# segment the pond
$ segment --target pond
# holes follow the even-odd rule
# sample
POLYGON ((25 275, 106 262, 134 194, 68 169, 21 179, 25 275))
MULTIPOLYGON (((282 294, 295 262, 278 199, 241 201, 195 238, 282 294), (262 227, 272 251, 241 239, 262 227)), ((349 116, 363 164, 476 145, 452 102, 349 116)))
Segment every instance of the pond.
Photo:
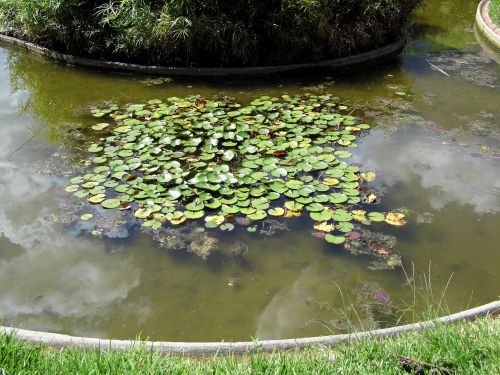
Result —
MULTIPOLYGON (((473 31, 475 2, 429 0, 415 17, 416 24, 401 59, 385 66, 354 74, 281 79, 208 81, 113 74, 62 66, 7 46, 0 46, 0 294, 0 313, 4 325, 101 338, 144 338, 174 341, 239 340, 300 337, 395 325, 403 308, 414 303, 412 286, 439 301, 443 291, 450 312, 495 300, 499 294, 500 235, 500 66, 480 48, 473 31), (90 109, 114 103, 118 106, 195 95, 208 98, 230 96, 245 106, 260 96, 332 94, 348 107, 347 111, 372 127, 359 138, 348 162, 377 175, 370 187, 380 202, 371 210, 404 212, 407 222, 403 227, 377 223, 357 229, 367 239, 364 248, 327 243, 306 218, 283 218, 256 224, 256 233, 251 233, 242 225, 225 232, 191 223, 160 232, 145 230, 132 215, 90 204, 65 191, 72 178, 85 173, 88 146, 96 139, 90 128, 102 120, 93 117, 90 109), (203 257, 193 253, 192 241, 204 243, 218 241, 213 252, 203 257), (94 215, 90 220, 80 220, 85 212, 94 215), (398 257, 388 264, 386 252, 398 257)), ((426 310, 421 302, 416 309, 426 310)), ((407 313, 401 321, 411 320, 407 313)))

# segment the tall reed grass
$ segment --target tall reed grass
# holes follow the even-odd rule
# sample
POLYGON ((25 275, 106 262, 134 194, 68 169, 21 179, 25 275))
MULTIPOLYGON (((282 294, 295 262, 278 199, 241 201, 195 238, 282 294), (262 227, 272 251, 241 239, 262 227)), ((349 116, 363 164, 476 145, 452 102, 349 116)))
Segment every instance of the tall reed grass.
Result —
POLYGON ((88 0, 0 0, 0 29, 5 33, 29 40, 60 51, 77 55, 151 64, 190 66, 246 66, 311 61, 348 55, 381 46, 398 38, 402 27, 420 0, 88 0))

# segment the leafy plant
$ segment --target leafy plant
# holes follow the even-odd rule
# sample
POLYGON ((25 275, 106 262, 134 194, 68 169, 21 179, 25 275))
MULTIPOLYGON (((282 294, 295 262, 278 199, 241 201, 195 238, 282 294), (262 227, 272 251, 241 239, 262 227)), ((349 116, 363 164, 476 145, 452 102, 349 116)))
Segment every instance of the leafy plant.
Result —
POLYGON ((4 32, 39 43, 51 48, 77 55, 150 64, 192 66, 220 66, 280 64, 323 59, 348 55, 381 46, 398 38, 403 24, 420 0, 318 0, 314 1, 292 0, 96 0, 89 1, 71 0, 0 0, 0 27, 4 32))
POLYGON ((307 211, 317 227, 329 232, 336 230, 338 234, 325 237, 328 242, 339 244, 345 241, 344 235, 354 229, 352 222, 369 223, 368 219, 398 225, 405 224, 404 214, 393 212, 387 214, 371 212, 366 219, 365 212, 354 209, 360 202, 360 189, 366 175, 373 177, 373 173, 362 174, 359 168, 343 161, 352 155, 344 148, 355 145, 344 146, 338 141, 347 135, 353 142, 369 127, 347 113, 348 108, 335 102, 331 95, 305 95, 300 96, 261 97, 244 106, 230 99, 210 100, 197 96, 182 98, 173 97, 164 101, 152 100, 147 103, 133 104, 121 109, 117 106, 91 110, 96 118, 108 117, 115 124, 99 123, 91 128, 102 137, 87 147, 89 173, 71 178, 66 191, 106 209, 133 210, 136 218, 143 221, 144 226, 155 229, 167 222, 173 225, 180 225, 187 221, 204 219, 206 227, 232 231, 235 225, 227 221, 238 214, 256 222, 270 217, 296 217, 307 211))

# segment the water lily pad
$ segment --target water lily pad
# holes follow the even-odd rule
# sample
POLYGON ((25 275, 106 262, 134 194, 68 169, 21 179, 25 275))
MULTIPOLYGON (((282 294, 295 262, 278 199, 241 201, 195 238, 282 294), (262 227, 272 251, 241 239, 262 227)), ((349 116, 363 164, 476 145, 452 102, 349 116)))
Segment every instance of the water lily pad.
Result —
POLYGON ((388 212, 385 216, 385 222, 386 222, 391 225, 397 226, 401 226, 406 224, 406 219, 404 214, 396 212, 388 212))
POLYGON ((158 229, 162 226, 161 222, 154 220, 147 220, 149 221, 145 221, 142 225, 147 228, 158 229))
POLYGON ((301 188, 304 184, 304 182, 297 180, 292 179, 285 182, 286 187, 287 187, 290 189, 296 190, 301 188))
POLYGON ((90 214, 89 213, 81 215, 80 219, 83 221, 87 221, 93 218, 93 214, 90 214))
POLYGON ((70 178, 70 183, 74 185, 80 184, 84 182, 84 178, 80 176, 76 177, 75 177, 71 179, 70 178))
POLYGON ((337 236, 329 234, 328 234, 324 237, 327 242, 338 245, 344 243, 346 239, 342 236, 337 236))
POLYGON ((234 224, 230 223, 225 223, 221 225, 220 225, 219 229, 223 231, 232 231, 234 228, 234 224))
POLYGON ((338 224, 337 222, 336 228, 341 232, 347 233, 352 231, 354 230, 354 226, 352 223, 348 222, 339 222, 338 224))
POLYGON ((108 123, 98 123, 100 124, 93 125, 92 128, 93 130, 100 131, 110 126, 109 125, 108 123))
POLYGON ((204 205, 202 202, 198 201, 194 201, 186 205, 185 208, 190 211, 200 211, 204 209, 204 205))
POLYGON ((361 178, 366 181, 369 182, 373 182, 375 180, 376 176, 375 172, 369 171, 365 173, 361 173, 361 178))
POLYGON ((352 153, 348 151, 340 150, 338 151, 337 151, 333 154, 338 158, 350 158, 352 155, 352 153))
POLYGON ((251 214, 247 215, 250 219, 255 220, 262 220, 266 218, 267 217, 267 213, 265 211, 261 210, 256 210, 256 212, 251 214))
POLYGON ((72 185, 65 187, 65 191, 71 193, 73 193, 79 190, 79 186, 77 185, 72 185))
POLYGON ((332 203, 339 204, 347 202, 348 198, 347 195, 339 193, 332 193, 330 196, 330 202, 332 203))
POLYGON ((376 222, 382 222, 385 220, 385 216, 383 213, 377 212, 370 212, 368 215, 369 220, 376 222))
POLYGON ((276 207, 269 210, 268 213, 272 216, 283 216, 285 214, 285 210, 284 209, 280 207, 276 207))
POLYGON ((92 144, 87 150, 91 153, 97 153, 103 150, 104 149, 103 147, 96 144, 92 144))
POLYGON ((327 223, 328 222, 319 222, 314 225, 314 229, 323 232, 331 232, 335 230, 335 225, 327 223))
POLYGON ((286 201, 285 204, 285 206, 288 210, 293 211, 300 211, 303 209, 304 205, 293 201, 286 201))
POLYGON ((283 182, 277 181, 273 181, 273 182, 269 184, 269 188, 275 192, 280 193, 280 194, 283 193, 289 189, 283 182))
POLYGON ((185 211, 185 216, 187 219, 194 220, 202 218, 204 216, 204 212, 200 210, 198 211, 185 211))
POLYGON ((213 216, 209 216, 205 217, 205 222, 207 223, 211 222, 216 224, 218 226, 224 222, 224 216, 216 215, 211 215, 213 216))
POLYGON ((135 217, 145 219, 149 217, 153 212, 151 208, 140 208, 136 210, 134 214, 135 217))
POLYGON ((120 200, 116 199, 107 199, 101 202, 101 206, 107 209, 111 209, 116 208, 120 206, 120 200))
POLYGON ((310 212, 319 212, 324 210, 325 208, 322 204, 318 203, 312 203, 308 205, 307 204, 306 209, 310 212))
POLYGON ((347 222, 353 220, 353 217, 351 213, 345 210, 341 209, 338 209, 334 211, 332 215, 332 219, 338 222, 347 222))
POLYGON ((287 176, 288 172, 285 168, 279 167, 275 169, 274 168, 271 172, 271 175, 275 177, 283 177, 287 176))
POLYGON ((332 217, 332 212, 328 210, 322 210, 324 211, 316 212, 310 212, 310 216, 313 220, 318 221, 327 221, 331 219, 332 217))
POLYGON ((234 151, 230 150, 226 150, 223 155, 222 158, 222 160, 226 161, 230 161, 233 160, 236 155, 234 151))
POLYGON ((83 198, 87 197, 90 193, 88 191, 84 190, 78 190, 80 191, 76 191, 73 195, 78 198, 83 198))
POLYGON ((105 199, 105 194, 96 194, 98 195, 94 195, 88 198, 88 202, 92 203, 93 204, 98 204, 104 201, 105 199))

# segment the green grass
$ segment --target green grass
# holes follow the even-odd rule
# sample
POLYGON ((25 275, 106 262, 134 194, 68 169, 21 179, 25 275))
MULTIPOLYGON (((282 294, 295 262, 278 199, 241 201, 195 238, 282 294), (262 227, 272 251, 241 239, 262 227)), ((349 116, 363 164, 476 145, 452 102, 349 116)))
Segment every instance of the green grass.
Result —
MULTIPOLYGON (((186 374, 385 374, 407 374, 399 357, 405 357, 415 366, 430 366, 448 370, 453 374, 500 374, 500 319, 484 318, 471 323, 465 322, 453 325, 440 325, 425 331, 383 340, 368 339, 359 343, 343 344, 333 349, 318 347, 304 351, 290 353, 260 354, 237 357, 223 357, 208 359, 195 359, 165 356, 140 348, 124 352, 113 351, 109 352, 87 351, 69 348, 58 350, 38 345, 33 346, 19 342, 8 336, 0 336, 0 374, 186 374)), ((427 367, 426 373, 430 373, 431 367, 427 367)))
POLYGON ((491 0, 490 4, 489 5, 489 9, 488 9, 490 17, 495 25, 500 26, 500 0, 491 0))
POLYGON ((77 55, 150 64, 189 66, 246 66, 307 61, 348 55, 374 48, 395 40, 400 35, 401 27, 421 0, 88 0, 0 0, 0 29, 5 33, 29 40, 60 51, 77 55))

